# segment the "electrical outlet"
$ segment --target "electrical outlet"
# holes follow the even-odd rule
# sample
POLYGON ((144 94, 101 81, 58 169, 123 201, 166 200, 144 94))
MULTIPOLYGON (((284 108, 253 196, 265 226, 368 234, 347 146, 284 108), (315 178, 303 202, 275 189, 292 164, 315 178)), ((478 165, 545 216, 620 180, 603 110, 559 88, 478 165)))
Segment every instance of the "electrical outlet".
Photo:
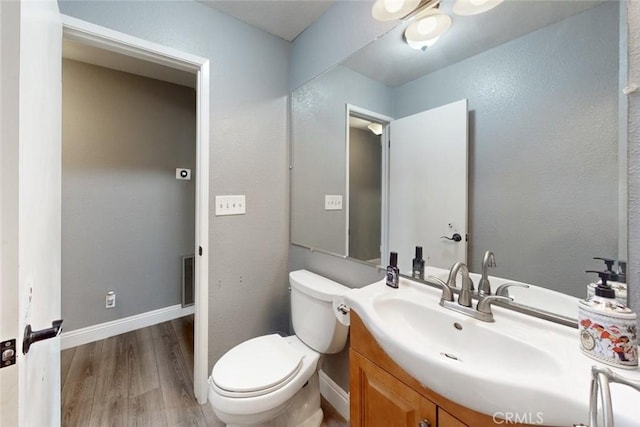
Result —
POLYGON ((342 202, 343 198, 342 195, 325 195, 325 210, 342 210, 342 202))
POLYGON ((246 199, 245 195, 229 195, 225 196, 215 196, 215 212, 216 216, 233 215, 241 215, 246 214, 246 199))
POLYGON ((115 291, 110 291, 106 293, 105 308, 108 309, 115 308, 116 304, 116 299, 115 291))

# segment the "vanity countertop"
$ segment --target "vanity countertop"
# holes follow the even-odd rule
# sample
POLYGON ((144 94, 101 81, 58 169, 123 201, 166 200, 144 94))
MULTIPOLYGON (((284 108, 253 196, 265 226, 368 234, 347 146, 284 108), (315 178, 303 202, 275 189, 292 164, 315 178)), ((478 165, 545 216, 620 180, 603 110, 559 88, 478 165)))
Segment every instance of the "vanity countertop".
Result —
MULTIPOLYGON (((483 322, 442 307, 438 304, 441 292, 437 289, 401 277, 399 289, 388 288, 383 280, 362 288, 349 291, 345 296, 345 302, 355 311, 389 357, 423 385, 447 398, 473 410, 489 415, 509 412, 518 414, 541 415, 542 425, 562 426, 580 423, 588 424, 591 365, 605 366, 583 355, 579 348, 577 329, 542 320, 493 305, 495 323, 483 322)), ((612 383, 611 388, 616 427, 636 427, 640 418, 640 393, 626 386, 612 383)), ((640 380, 640 369, 609 368, 628 379, 640 380)))

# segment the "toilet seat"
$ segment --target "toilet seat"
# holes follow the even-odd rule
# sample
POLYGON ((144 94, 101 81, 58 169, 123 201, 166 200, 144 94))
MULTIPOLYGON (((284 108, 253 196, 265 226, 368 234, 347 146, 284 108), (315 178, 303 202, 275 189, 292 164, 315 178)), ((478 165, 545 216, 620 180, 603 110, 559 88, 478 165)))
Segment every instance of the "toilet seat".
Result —
POLYGON ((267 394, 283 387, 297 375, 303 364, 303 354, 288 343, 286 339, 277 334, 272 334, 251 339, 238 345, 226 353, 215 365, 211 377, 218 393, 228 397, 253 397, 267 394))

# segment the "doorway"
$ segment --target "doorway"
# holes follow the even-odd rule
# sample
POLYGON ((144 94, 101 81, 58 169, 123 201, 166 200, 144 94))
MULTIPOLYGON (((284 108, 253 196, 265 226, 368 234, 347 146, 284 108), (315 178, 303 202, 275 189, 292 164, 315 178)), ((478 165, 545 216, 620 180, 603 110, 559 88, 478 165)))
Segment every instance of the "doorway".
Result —
POLYGON ((374 265, 382 265, 382 255, 386 250, 386 223, 387 211, 386 204, 388 180, 388 125, 392 118, 351 105, 347 105, 346 160, 346 222, 346 256, 374 265))
MULTIPOLYGON (((205 404, 207 399, 208 353, 208 220, 209 134, 209 60, 152 43, 70 17, 63 16, 63 40, 77 45, 102 50, 97 61, 106 61, 117 57, 120 70, 125 71, 137 70, 136 74, 144 74, 160 65, 163 71, 165 80, 173 74, 190 75, 194 82, 196 93, 195 167, 191 174, 195 180, 195 215, 193 219, 195 235, 195 244, 191 250, 195 257, 193 276, 194 288, 194 319, 193 390, 198 403, 205 404)), ((145 316, 137 327, 143 327, 166 320, 161 317, 166 313, 153 313, 159 317, 145 316)), ((116 327, 121 327, 119 334, 132 330, 130 325, 124 327, 121 322, 116 327)), ((115 328, 106 333, 103 337, 96 335, 97 340, 114 334, 115 328)))

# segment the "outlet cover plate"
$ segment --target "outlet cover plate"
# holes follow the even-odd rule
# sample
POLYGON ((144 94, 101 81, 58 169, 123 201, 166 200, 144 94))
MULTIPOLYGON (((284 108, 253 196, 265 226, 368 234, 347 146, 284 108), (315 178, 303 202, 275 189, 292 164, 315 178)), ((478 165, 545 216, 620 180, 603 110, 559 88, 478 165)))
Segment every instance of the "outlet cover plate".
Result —
POLYGON ((215 212, 216 216, 237 215, 242 215, 246 214, 246 199, 245 195, 228 195, 224 196, 215 196, 215 212))
POLYGON ((342 210, 342 203, 343 199, 342 195, 325 195, 325 210, 342 210))

